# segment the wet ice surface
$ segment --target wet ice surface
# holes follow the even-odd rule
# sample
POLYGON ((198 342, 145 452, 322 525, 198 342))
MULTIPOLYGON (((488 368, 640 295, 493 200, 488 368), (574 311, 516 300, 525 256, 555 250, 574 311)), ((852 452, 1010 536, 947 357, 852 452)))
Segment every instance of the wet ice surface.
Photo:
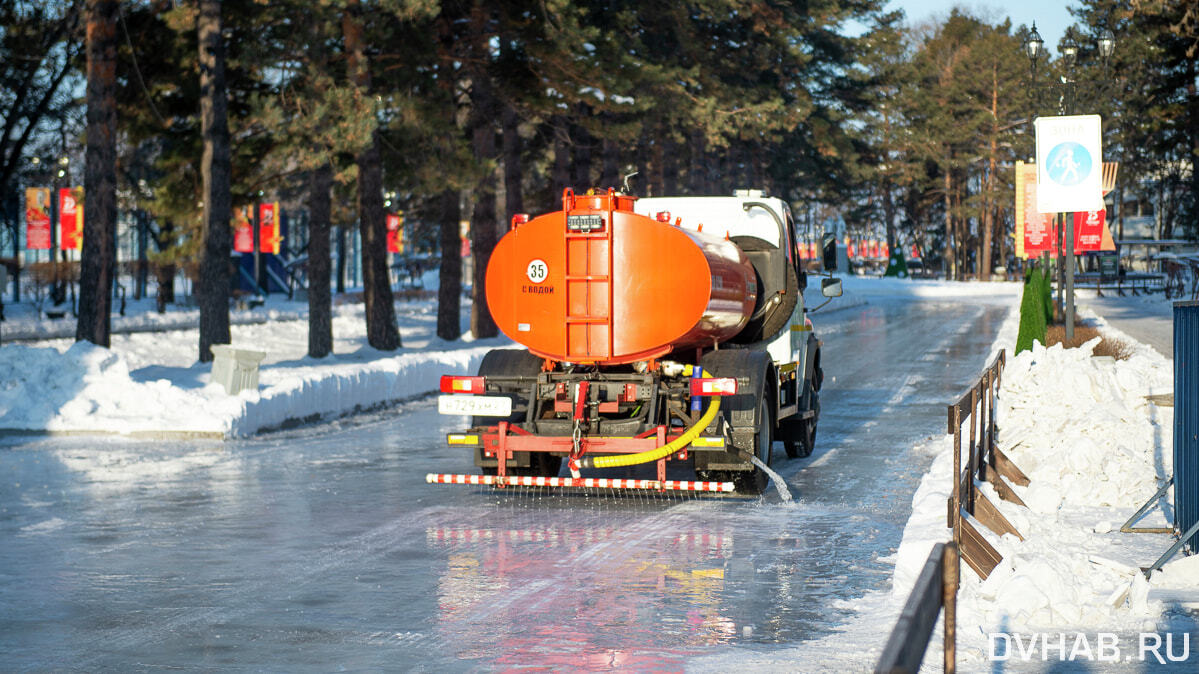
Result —
POLYGON ((0 669, 204 668, 464 670, 519 667, 679 669, 692 657, 736 645, 766 651, 827 634, 845 618, 846 603, 889 585, 893 554, 909 512, 912 492, 932 458, 910 448, 928 436, 944 434, 945 404, 978 377, 1007 305, 891 301, 820 315, 826 376, 816 454, 790 461, 776 444, 773 466, 784 478, 796 502, 783 504, 772 488, 763 499, 699 499, 569 494, 425 485, 425 472, 474 472, 465 451, 444 447, 444 433, 461 428, 459 418, 438 416, 430 399, 344 424, 290 431, 236 443, 139 443, 108 439, 4 440, 0 447, 0 669))

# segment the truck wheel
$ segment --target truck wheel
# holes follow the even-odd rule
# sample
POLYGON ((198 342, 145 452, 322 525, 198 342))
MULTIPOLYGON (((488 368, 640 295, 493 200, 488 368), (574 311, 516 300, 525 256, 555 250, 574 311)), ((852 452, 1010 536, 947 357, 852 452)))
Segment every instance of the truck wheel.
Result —
MULTIPOLYGON (((478 371, 478 376, 536 376, 540 371, 542 360, 524 350, 508 349, 496 349, 487 353, 480 364, 478 371)), ((510 475, 519 476, 552 477, 557 476, 561 466, 561 457, 542 452, 530 453, 528 467, 514 467, 507 471, 510 475)), ((524 393, 497 394, 507 395, 513 399, 512 415, 505 419, 497 417, 472 417, 471 421, 472 427, 491 426, 503 420, 516 424, 525 421, 529 405, 529 401, 524 393)), ((484 466, 479 468, 483 475, 496 475, 499 471, 497 466, 484 466)))
POLYGON ((794 422, 794 429, 789 439, 784 442, 784 447, 789 458, 805 458, 811 455, 814 449, 817 425, 820 409, 819 396, 809 385, 805 385, 808 389, 808 394, 810 398, 808 409, 816 411, 814 417, 794 422))
MULTIPOLYGON (((717 470, 711 471, 697 471, 697 479, 706 481, 733 482, 735 491, 744 494, 760 495, 765 489, 768 482, 768 475, 755 464, 753 469, 748 471, 717 470)), ((771 418, 764 397, 760 403, 759 417, 762 421, 757 430, 754 441, 753 454, 769 467, 771 460, 773 436, 771 418)))
MULTIPOLYGON (((760 421, 754 441, 754 455, 769 467, 771 460, 773 437, 773 422, 764 396, 760 403, 759 419, 760 421)), ((733 481, 737 491, 755 495, 760 494, 766 489, 768 478, 766 472, 755 464, 752 471, 734 471, 733 481)))

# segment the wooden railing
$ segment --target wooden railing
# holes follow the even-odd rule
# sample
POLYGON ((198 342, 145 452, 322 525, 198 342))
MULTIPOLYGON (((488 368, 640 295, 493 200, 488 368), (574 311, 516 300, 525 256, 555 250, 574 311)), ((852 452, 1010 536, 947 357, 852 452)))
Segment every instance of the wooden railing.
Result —
POLYGON ((978 482, 989 482, 1001 499, 1020 505, 1025 505, 1006 479, 1026 488, 1030 480, 994 443, 999 430, 995 423, 995 400, 1007 359, 1006 352, 1001 350, 974 386, 948 408, 949 431, 953 436, 953 494, 948 501, 948 526, 953 529, 953 542, 957 544, 963 559, 982 578, 988 577, 1003 558, 975 526, 974 521, 1001 535, 1011 534, 1023 541, 1024 537, 987 497, 978 491, 978 482), (969 418, 971 434, 963 438, 962 427, 969 418), (962 440, 966 440, 964 458, 962 440))
POLYGON ((958 545, 962 559, 982 578, 986 579, 1002 557, 974 526, 972 520, 1000 535, 1007 533, 1023 540, 1022 535, 978 489, 978 481, 985 481, 991 484, 1000 498, 1024 506, 1023 502, 1006 480, 1022 486, 1030 484, 1026 475, 996 446, 995 401, 1006 360, 1005 351, 1001 350, 986 369, 980 379, 956 403, 948 405, 948 431, 953 437, 954 477, 953 492, 948 502, 948 526, 953 529, 953 542, 958 545), (963 424, 969 419, 969 435, 963 436, 963 424), (963 457, 963 440, 965 440, 965 457, 963 457))
POLYGON ((945 615, 943 624, 944 652, 943 662, 945 673, 954 672, 956 667, 956 599, 959 583, 958 547, 951 542, 937 544, 933 547, 895 626, 890 635, 875 669, 876 673, 897 674, 918 672, 938 617, 943 607, 945 615))

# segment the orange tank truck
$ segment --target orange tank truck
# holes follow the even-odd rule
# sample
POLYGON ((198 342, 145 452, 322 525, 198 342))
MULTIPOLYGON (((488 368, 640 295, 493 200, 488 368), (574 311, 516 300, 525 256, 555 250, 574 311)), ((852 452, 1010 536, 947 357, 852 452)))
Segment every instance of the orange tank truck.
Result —
POLYGON ((753 267, 742 250, 724 238, 715 222, 706 232, 682 228, 679 223, 665 222, 632 212, 634 198, 616 194, 577 196, 567 191, 562 209, 516 226, 501 239, 491 255, 486 274, 486 297, 491 314, 500 330, 534 354, 550 360, 577 363, 615 365, 662 357, 676 350, 726 342, 743 329, 753 311, 757 291, 753 267))
MULTIPOLYGON (((776 441, 790 458, 808 456, 814 446, 822 378, 820 347, 802 299, 807 280, 788 203, 755 191, 741 191, 730 197, 663 197, 640 199, 611 189, 581 195, 566 189, 561 209, 535 217, 518 216, 489 256, 484 295, 499 330, 524 348, 494 350, 485 355, 475 374, 442 376, 438 408, 442 414, 470 416, 470 428, 448 435, 447 442, 470 450, 480 473, 429 474, 428 483, 563 488, 759 493, 765 488, 776 441)), ((827 234, 823 241, 825 270, 835 266, 835 239, 827 234)), ((828 299, 840 295, 840 281, 829 274, 820 286, 828 299)))

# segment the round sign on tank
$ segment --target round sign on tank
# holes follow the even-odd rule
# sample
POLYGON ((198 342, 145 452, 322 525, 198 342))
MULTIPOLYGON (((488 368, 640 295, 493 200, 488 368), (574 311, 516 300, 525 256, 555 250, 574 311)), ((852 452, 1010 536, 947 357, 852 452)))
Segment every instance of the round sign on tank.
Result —
POLYGON ((528 263, 526 271, 527 278, 534 283, 541 283, 548 277, 548 266, 544 260, 540 259, 534 259, 528 263))

